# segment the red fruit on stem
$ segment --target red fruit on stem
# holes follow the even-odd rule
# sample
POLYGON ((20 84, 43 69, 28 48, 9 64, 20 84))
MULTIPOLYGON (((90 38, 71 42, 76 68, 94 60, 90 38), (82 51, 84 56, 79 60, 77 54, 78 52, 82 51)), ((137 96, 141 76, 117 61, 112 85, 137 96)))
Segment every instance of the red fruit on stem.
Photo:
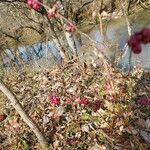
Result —
POLYGON ((34 3, 32 7, 34 9, 38 11, 41 7, 41 5, 37 3, 34 3))
POLYGON ((32 4, 33 0, 27 0, 27 4, 31 7, 32 7, 32 4))
POLYGON ((132 51, 136 54, 137 54, 141 53, 142 49, 141 47, 141 43, 146 44, 150 42, 150 28, 145 28, 140 32, 138 32, 131 36, 128 41, 128 45, 132 48, 132 51))
POLYGON ((138 44, 136 46, 132 47, 131 46, 133 53, 137 54, 141 53, 142 49, 140 43, 138 44))
POLYGON ((37 0, 27 0, 27 4, 32 8, 38 11, 41 9, 42 5, 38 2, 41 2, 37 0))
POLYGON ((73 25, 74 24, 68 23, 66 27, 66 31, 72 33, 70 32, 74 32, 75 29, 73 25))
POLYGON ((140 41, 142 38, 141 37, 143 36, 138 36, 140 37, 133 35, 132 35, 128 41, 128 45, 131 47, 133 47, 140 43, 140 41))

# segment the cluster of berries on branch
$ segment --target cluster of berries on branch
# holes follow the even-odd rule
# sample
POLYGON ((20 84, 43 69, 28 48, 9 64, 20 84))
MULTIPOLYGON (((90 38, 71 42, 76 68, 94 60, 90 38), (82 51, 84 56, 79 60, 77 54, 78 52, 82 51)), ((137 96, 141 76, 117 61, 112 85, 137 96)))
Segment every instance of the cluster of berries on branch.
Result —
MULTIPOLYGON (((42 4, 42 1, 40 0, 27 0, 27 5, 31 8, 37 11, 42 13, 43 11, 44 10, 45 10, 42 4)), ((47 15, 49 18, 49 19, 57 17, 58 11, 58 5, 56 4, 54 4, 52 8, 46 11, 47 15)), ((74 32, 75 29, 73 25, 74 24, 68 23, 66 25, 66 31, 70 33, 74 32)))
POLYGON ((150 28, 145 28, 143 29, 139 32, 137 32, 130 37, 128 41, 128 44, 131 48, 133 52, 133 53, 137 54, 141 53, 142 49, 141 44, 148 44, 150 41, 150 28))
POLYGON ((40 0, 27 0, 27 2, 28 6, 29 6, 33 9, 37 11, 40 11, 42 7, 41 2, 40 0))

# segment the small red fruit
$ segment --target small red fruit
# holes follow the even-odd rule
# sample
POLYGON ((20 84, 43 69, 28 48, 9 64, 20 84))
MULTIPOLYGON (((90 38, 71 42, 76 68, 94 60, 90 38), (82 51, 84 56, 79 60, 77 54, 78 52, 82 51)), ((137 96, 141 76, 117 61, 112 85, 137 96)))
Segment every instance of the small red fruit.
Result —
POLYGON ((146 44, 150 42, 150 28, 144 28, 143 30, 134 34, 129 38, 128 43, 128 44, 131 48, 134 53, 137 54, 141 53, 142 49, 141 47, 141 43, 146 44))
POLYGON ((142 36, 140 35, 135 35, 137 36, 133 35, 129 38, 128 43, 128 45, 131 47, 133 47, 140 43, 142 38, 142 36))
POLYGON ((27 4, 32 8, 38 11, 40 10, 42 6, 39 2, 41 1, 38 0, 27 0, 27 4))
POLYGON ((51 8, 48 12, 48 17, 50 18, 55 17, 56 14, 54 13, 52 9, 51 8))
POLYGON ((70 32, 74 32, 75 29, 73 25, 74 24, 68 23, 66 27, 66 31, 72 33, 70 32))
POLYGON ((139 42, 136 46, 132 47, 132 51, 136 54, 137 54, 141 53, 142 49, 140 44, 139 42))
POLYGON ((32 1, 34 0, 27 0, 27 4, 31 7, 32 7, 32 1))
POLYGON ((38 11, 41 7, 41 5, 37 3, 33 3, 33 4, 32 8, 38 11))

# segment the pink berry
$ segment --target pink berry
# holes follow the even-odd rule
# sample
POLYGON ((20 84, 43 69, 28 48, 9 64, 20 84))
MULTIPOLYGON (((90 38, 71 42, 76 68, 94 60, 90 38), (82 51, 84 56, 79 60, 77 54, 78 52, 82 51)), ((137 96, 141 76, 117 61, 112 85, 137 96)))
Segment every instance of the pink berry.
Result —
POLYGON ((32 7, 33 0, 27 0, 27 4, 31 7, 32 7))
POLYGON ((41 6, 40 2, 39 4, 40 1, 36 0, 27 0, 27 4, 32 8, 38 11, 40 10, 41 6))
POLYGON ((41 8, 41 5, 37 3, 34 3, 32 7, 33 9, 38 10, 41 8))
POLYGON ((48 12, 48 17, 50 18, 55 17, 56 14, 55 13, 51 8, 48 12))
POLYGON ((70 32, 74 32, 74 28, 73 24, 69 23, 68 23, 66 27, 66 31, 72 33, 70 32))

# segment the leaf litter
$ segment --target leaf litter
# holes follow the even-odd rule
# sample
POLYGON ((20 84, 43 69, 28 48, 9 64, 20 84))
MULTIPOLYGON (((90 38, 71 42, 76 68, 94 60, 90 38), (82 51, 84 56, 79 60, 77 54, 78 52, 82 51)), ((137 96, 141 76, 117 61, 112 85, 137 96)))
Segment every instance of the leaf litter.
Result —
MULTIPOLYGON (((110 80, 107 75, 103 76, 101 68, 95 68, 91 66, 87 68, 77 63, 70 64, 65 64, 40 71, 35 74, 24 72, 20 74, 19 73, 7 74, 4 79, 5 82, 15 94, 24 108, 38 125, 44 132, 47 138, 48 142, 50 142, 55 150, 69 150, 84 149, 103 150, 138 149, 136 148, 147 149, 150 147, 150 107, 146 102, 146 105, 142 105, 138 102, 141 97, 146 96, 148 99, 150 95, 148 92, 150 83, 148 79, 150 77, 148 72, 138 70, 134 70, 128 75, 124 74, 116 69, 112 69, 110 80)), ((6 102, 5 107, 0 119, 0 140, 1 144, 0 149, 40 149, 38 142, 36 138, 31 131, 11 106, 4 95, 0 92, 0 99, 6 102)))

